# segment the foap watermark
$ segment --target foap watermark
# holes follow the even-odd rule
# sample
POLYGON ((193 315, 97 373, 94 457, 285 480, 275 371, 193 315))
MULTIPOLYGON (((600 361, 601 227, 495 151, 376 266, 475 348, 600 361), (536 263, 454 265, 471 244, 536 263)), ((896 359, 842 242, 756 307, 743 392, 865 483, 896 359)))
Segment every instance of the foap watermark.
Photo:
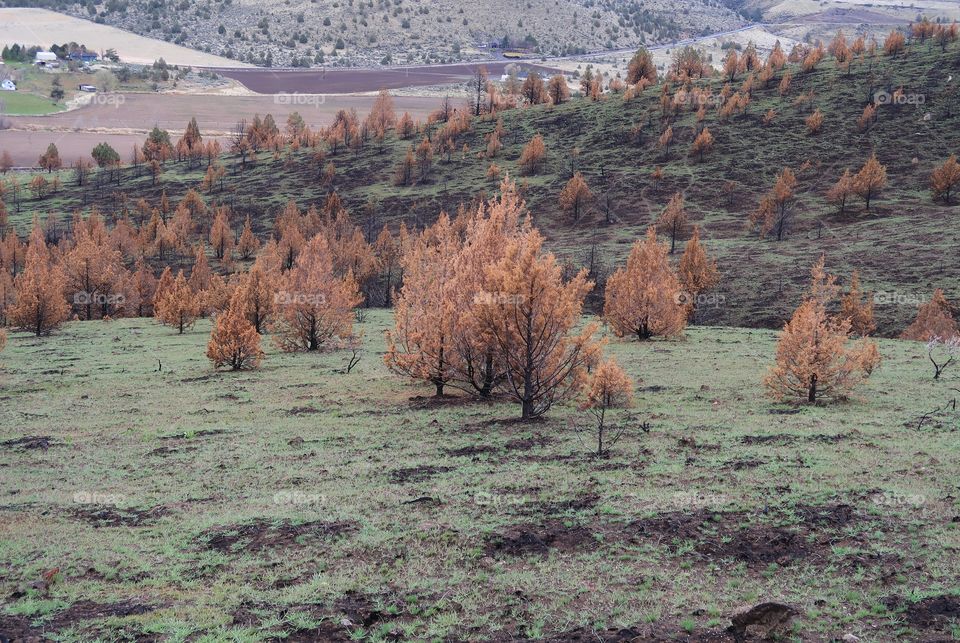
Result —
POLYGON ((73 502, 77 504, 114 505, 113 506, 122 504, 126 498, 123 494, 98 492, 96 491, 78 491, 73 494, 73 502))
POLYGON ((110 106, 118 108, 126 103, 126 96, 123 94, 105 93, 95 93, 89 98, 89 105, 110 106))
POLYGON ((106 306, 120 306, 124 304, 126 300, 125 296, 121 294, 90 293, 82 291, 74 294, 73 301, 74 305, 83 306, 89 305, 106 306))
POLYGON ((473 303, 476 305, 494 305, 517 306, 522 305, 526 300, 526 296, 522 294, 517 294, 498 292, 488 292, 484 291, 474 295, 473 303))
POLYGON ((289 93, 285 92, 281 92, 274 95, 274 104, 279 105, 301 107, 319 107, 325 104, 326 96, 318 94, 304 94, 296 92, 289 93))
POLYGON ((892 291, 878 291, 874 293, 873 301, 875 305, 889 305, 912 306, 917 306, 925 302, 926 298, 923 294, 915 293, 892 291))
POLYGON ((308 293, 284 291, 280 291, 274 294, 274 303, 277 305, 304 305, 321 306, 326 303, 326 296, 322 293, 308 293))
POLYGON ((473 500, 476 505, 484 507, 498 508, 523 505, 527 502, 527 497, 513 494, 498 494, 480 491, 475 494, 473 500))
POLYGON ((695 308, 719 308, 726 305, 726 296, 716 293, 701 293, 695 294, 684 291, 680 291, 674 296, 675 302, 679 305, 686 306, 691 305, 695 308))
POLYGON ((890 93, 884 90, 880 90, 874 94, 874 102, 878 105, 921 105, 925 104, 925 95, 917 93, 905 93, 901 91, 890 93))
POLYGON ((920 507, 926 503, 926 497, 921 494, 905 494, 897 492, 883 492, 873 496, 872 500, 874 504, 881 506, 894 507, 920 507))
POLYGON ((326 496, 321 494, 316 494, 306 493, 296 490, 285 490, 276 492, 273 496, 273 504, 278 505, 291 505, 295 506, 310 505, 321 505, 326 504, 326 496))

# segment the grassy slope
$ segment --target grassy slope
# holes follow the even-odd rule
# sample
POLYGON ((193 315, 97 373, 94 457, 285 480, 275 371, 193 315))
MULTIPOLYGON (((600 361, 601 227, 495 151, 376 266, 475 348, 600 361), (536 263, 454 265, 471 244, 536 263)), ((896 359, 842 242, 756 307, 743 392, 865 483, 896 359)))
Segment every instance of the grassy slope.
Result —
POLYGON ((183 641, 191 633, 209 632, 214 640, 256 640, 287 631, 312 640, 352 635, 473 638, 557 636, 567 640, 580 628, 634 627, 645 636, 717 631, 735 606, 766 600, 788 601, 804 611, 796 629, 804 640, 825 640, 851 630, 869 640, 922 639, 960 634, 947 618, 922 619, 934 596, 960 595, 956 488, 958 416, 946 415, 917 433, 916 416, 943 403, 959 375, 934 384, 918 343, 882 341, 885 363, 862 393, 866 401, 796 410, 770 404, 757 385, 774 354, 771 332, 716 328, 691 330, 686 341, 639 344, 612 341, 609 349, 641 383, 634 425, 649 419, 649 434, 634 430, 607 460, 593 460, 567 423, 585 420, 570 407, 557 407, 543 423, 516 425, 517 406, 508 402, 429 404, 427 389, 388 374, 381 359, 389 314, 378 310, 365 320, 366 354, 354 373, 342 375, 343 354, 285 355, 270 347, 263 369, 253 373, 213 374, 203 354, 209 326, 205 321, 181 337, 149 320, 72 323, 48 340, 13 334, 0 375, 0 441, 47 435, 52 443, 47 450, 0 444, 4 483, 0 507, 0 594, 11 597, 0 615, 0 635, 31 628, 59 630, 64 641, 149 633, 183 641), (58 565, 63 578, 47 596, 25 586, 58 565), (79 622, 81 615, 120 615, 111 620, 79 622))
MULTIPOLYGON (((521 146, 537 131, 545 136, 549 157, 544 173, 527 179, 527 198, 537 223, 547 235, 552 248, 574 263, 582 263, 591 238, 597 238, 607 271, 623 260, 632 242, 652 222, 675 190, 684 190, 692 219, 702 226, 709 249, 718 257, 724 279, 718 290, 720 304, 703 309, 702 321, 729 325, 779 327, 798 302, 811 263, 823 252, 829 268, 843 275, 859 268, 866 286, 884 295, 876 311, 880 333, 895 335, 913 318, 916 303, 940 285, 952 299, 960 296, 960 268, 950 249, 960 243, 956 206, 932 203, 927 185, 930 170, 960 148, 960 99, 955 79, 960 72, 960 46, 943 53, 924 44, 897 60, 884 57, 856 66, 848 76, 826 62, 814 73, 796 76, 788 98, 779 98, 775 84, 756 91, 748 113, 723 123, 711 112, 706 121, 716 139, 715 150, 701 164, 685 155, 693 138, 694 114, 686 112, 674 126, 676 145, 667 158, 655 146, 661 130, 656 88, 626 106, 618 96, 599 103, 576 99, 564 105, 507 112, 502 117, 508 132, 497 164, 516 175, 521 146), (758 240, 743 224, 782 167, 800 168, 809 161, 809 168, 798 172, 800 181, 796 220, 785 242, 758 240), (887 168, 889 186, 868 215, 858 202, 841 218, 823 196, 846 167, 856 171, 874 150, 887 168), (609 194, 618 223, 606 226, 598 212, 575 225, 559 210, 556 199, 570 171, 569 151, 580 148, 578 166, 597 193, 609 194), (877 125, 862 134, 855 123, 875 90, 900 87, 926 97, 922 108, 881 106, 877 125), (802 112, 792 106, 793 97, 812 90, 826 120, 820 135, 807 136, 802 112), (734 202, 727 206, 720 190, 725 180, 733 180, 741 187, 734 202), (638 122, 647 125, 644 143, 631 144, 629 132, 638 122), (759 119, 770 107, 780 113, 773 125, 764 128, 759 119), (667 177, 655 190, 649 174, 661 164, 667 177)), ((392 140, 382 155, 372 145, 360 153, 343 152, 332 159, 337 168, 337 188, 359 221, 366 203, 374 204, 376 229, 385 221, 430 222, 443 207, 451 212, 481 191, 495 191, 497 183, 485 177, 489 160, 475 158, 494 122, 484 119, 464 138, 471 151, 464 160, 458 152, 450 163, 438 158, 430 179, 413 187, 392 186, 393 172, 409 143, 392 140)), ((242 176, 229 177, 226 193, 211 196, 231 202, 241 213, 252 212, 263 232, 271 229, 276 211, 291 197, 303 205, 323 200, 325 192, 308 152, 302 152, 290 165, 265 159, 242 176)), ((114 192, 157 201, 162 188, 175 197, 202 180, 200 171, 183 172, 182 165, 164 174, 163 185, 152 188, 147 178, 125 179, 121 185, 87 189, 82 195, 73 187, 43 203, 29 202, 15 219, 24 229, 34 212, 65 211, 93 202, 114 211, 114 192)))

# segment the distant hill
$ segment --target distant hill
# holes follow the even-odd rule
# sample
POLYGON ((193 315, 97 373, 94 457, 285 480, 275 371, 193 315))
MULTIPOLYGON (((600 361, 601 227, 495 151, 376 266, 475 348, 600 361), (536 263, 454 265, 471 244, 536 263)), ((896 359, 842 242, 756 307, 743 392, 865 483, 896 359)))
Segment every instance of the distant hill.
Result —
POLYGON ((246 2, 239 0, 112 0, 102 3, 61 0, 5 0, 0 6, 44 7, 237 60, 266 66, 333 65, 361 66, 469 60, 488 55, 492 44, 550 56, 605 49, 634 47, 642 43, 660 43, 742 26, 746 20, 718 0, 631 0, 540 0, 524 2, 496 0, 480 3, 457 0, 298 0, 246 2))
MULTIPOLYGON (((563 104, 511 110, 474 120, 450 153, 437 151, 429 175, 409 187, 394 185, 395 172, 408 150, 421 140, 388 137, 382 150, 371 141, 361 150, 340 149, 319 164, 309 149, 281 155, 278 160, 265 153, 241 174, 235 157, 228 157, 223 191, 215 189, 205 198, 232 204, 237 222, 250 213, 262 235, 272 231, 275 217, 290 198, 302 207, 323 203, 329 190, 321 183, 321 171, 328 161, 335 165, 334 187, 355 219, 374 235, 385 223, 395 228, 401 220, 415 228, 497 189, 498 180, 486 175, 492 162, 519 181, 537 226, 547 235, 549 245, 573 266, 590 266, 599 285, 676 192, 683 192, 691 222, 701 226, 706 246, 719 260, 723 278, 715 301, 701 309, 701 320, 716 324, 778 327, 794 307, 814 261, 825 253, 828 267, 846 277, 859 269, 865 287, 878 293, 876 316, 881 333, 896 334, 913 318, 916 303, 941 286, 952 300, 960 299, 960 224, 960 206, 933 200, 928 184, 932 169, 960 150, 960 44, 952 43, 945 53, 930 42, 911 46, 904 55, 865 57, 843 71, 828 57, 812 72, 789 66, 794 81, 784 97, 777 92, 783 70, 766 86, 757 81, 745 112, 723 118, 712 105, 703 120, 716 141, 702 161, 688 154, 697 129, 695 112, 687 107, 672 118, 673 143, 668 154, 656 144, 665 127, 660 106, 661 86, 649 88, 632 101, 611 93, 599 101, 576 97, 563 104), (747 230, 747 220, 784 167, 792 168, 798 179, 792 219, 782 242, 747 230), (861 199, 851 197, 843 213, 825 196, 846 168, 855 173, 874 152, 887 171, 887 186, 867 212, 861 199), (576 222, 560 208, 557 198, 574 169, 580 171, 596 196, 586 214, 576 222), (544 167, 536 176, 520 176, 518 161, 522 147, 539 132, 548 150, 544 167), (878 92, 892 93, 901 88, 910 101, 899 105, 881 101, 874 124, 861 131, 857 121, 878 92), (491 160, 483 154, 498 119, 503 123, 502 150, 491 160), (805 120, 818 108, 824 117, 821 131, 809 134, 805 120), (767 126, 762 121, 770 109, 776 114, 767 126), (653 171, 662 167, 663 179, 655 182, 653 171)), ((112 215, 142 197, 156 205, 164 189, 173 200, 200 186, 204 172, 169 163, 158 185, 126 168, 123 181, 77 188, 66 177, 64 191, 43 201, 26 201, 13 219, 25 232, 33 213, 66 212, 96 204, 112 215)), ((716 78, 695 83, 718 94, 724 82, 716 78)), ((730 89, 740 88, 747 75, 741 72, 730 89)))

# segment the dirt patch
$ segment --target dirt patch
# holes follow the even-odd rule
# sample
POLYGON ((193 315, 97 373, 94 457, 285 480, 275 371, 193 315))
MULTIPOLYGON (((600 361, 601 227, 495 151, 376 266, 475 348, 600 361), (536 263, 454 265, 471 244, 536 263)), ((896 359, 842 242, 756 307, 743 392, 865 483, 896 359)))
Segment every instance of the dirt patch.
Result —
POLYGON ((12 449, 25 450, 41 449, 45 451, 52 446, 57 446, 58 443, 54 441, 52 437, 48 436, 25 436, 21 438, 12 439, 0 442, 0 446, 12 449))
POLYGON ((545 436, 539 434, 531 437, 519 438, 508 442, 503 446, 508 450, 530 450, 534 448, 542 448, 554 442, 554 440, 545 436))
POLYGON ((322 412, 320 410, 312 407, 294 407, 286 411, 286 415, 293 416, 299 416, 317 414, 322 412))
POLYGON ((471 457, 483 454, 496 452, 498 449, 495 447, 487 445, 473 445, 462 448, 442 451, 447 455, 453 457, 471 457))
POLYGON ((656 540, 665 544, 676 554, 682 546, 691 545, 695 552, 708 559, 735 559, 753 566, 764 566, 773 563, 783 566, 802 560, 815 563, 830 563, 832 547, 846 528, 854 524, 858 518, 849 505, 836 504, 819 506, 799 506, 792 508, 792 514, 800 519, 799 524, 786 526, 777 525, 777 514, 764 518, 743 512, 718 512, 700 510, 688 513, 672 512, 636 521, 626 527, 626 536, 629 541, 656 540))
POLYGON ((765 462, 761 460, 749 458, 740 458, 738 459, 734 459, 724 463, 723 467, 729 469, 736 471, 755 468, 763 465, 765 462))
POLYGON ((315 542, 325 542, 358 530, 358 524, 351 522, 337 522, 315 521, 297 524, 286 521, 275 523, 263 520, 258 520, 250 523, 212 528, 204 532, 201 539, 205 547, 224 553, 231 553, 238 550, 249 552, 258 552, 264 550, 297 547, 315 542))
POLYGON ((763 445, 774 444, 783 445, 795 443, 797 439, 795 435, 780 434, 775 434, 771 435, 746 435, 741 438, 741 443, 745 445, 763 445))
POLYGON ((485 551, 488 556, 545 556, 552 550, 568 553, 577 552, 581 553, 594 551, 599 545, 592 531, 586 527, 577 525, 569 526, 558 520, 551 520, 541 524, 526 524, 512 526, 500 533, 488 537, 485 551))
POLYGON ((897 596, 889 597, 883 601, 889 610, 898 612, 902 611, 908 623, 915 628, 926 630, 940 630, 949 631, 953 624, 960 622, 960 597, 956 596, 940 595, 941 596, 928 597, 916 602, 912 602, 897 596))
POLYGON ((167 513, 163 507, 156 507, 146 510, 98 505, 84 506, 73 509, 70 513, 73 518, 97 527, 116 527, 120 526, 133 527, 139 527, 149 525, 167 513))
MULTIPOLYGON (((120 618, 148 613, 155 610, 154 606, 128 600, 110 604, 81 600, 56 615, 47 623, 38 627, 32 626, 30 620, 25 617, 0 615, 0 640, 8 641, 50 640, 46 635, 66 628, 80 626, 88 621, 107 618, 120 618)), ((145 640, 155 640, 147 638, 145 640)))
POLYGON ((432 466, 427 465, 414 467, 397 469, 390 472, 390 482, 397 484, 419 482, 427 480, 438 474, 451 471, 452 467, 432 466))

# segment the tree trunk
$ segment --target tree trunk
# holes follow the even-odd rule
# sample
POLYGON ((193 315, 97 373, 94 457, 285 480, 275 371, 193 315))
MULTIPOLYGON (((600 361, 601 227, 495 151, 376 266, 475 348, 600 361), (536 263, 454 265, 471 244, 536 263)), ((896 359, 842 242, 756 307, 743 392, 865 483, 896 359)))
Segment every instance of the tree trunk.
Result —
POLYGON ((813 403, 816 401, 817 385, 817 377, 814 373, 811 377, 808 393, 808 402, 813 403))

